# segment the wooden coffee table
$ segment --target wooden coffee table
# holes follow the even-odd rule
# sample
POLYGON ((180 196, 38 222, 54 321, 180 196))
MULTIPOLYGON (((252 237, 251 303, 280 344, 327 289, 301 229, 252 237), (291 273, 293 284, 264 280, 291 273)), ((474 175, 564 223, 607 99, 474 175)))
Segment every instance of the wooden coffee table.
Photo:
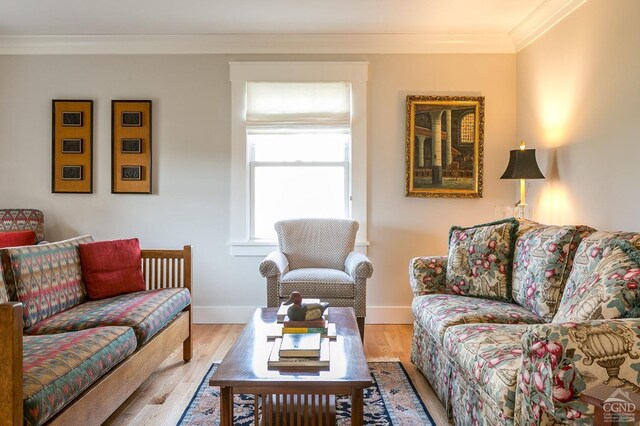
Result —
POLYGON ((262 401, 261 424, 289 425, 300 424, 325 425, 335 423, 335 394, 351 394, 352 402, 351 425, 358 426, 363 425, 363 389, 371 385, 371 379, 354 313, 352 308, 330 307, 328 320, 336 324, 337 339, 331 341, 330 354, 330 367, 322 369, 315 368, 299 369, 271 369, 266 366, 273 343, 266 338, 275 325, 277 308, 258 308, 246 326, 209 381, 210 386, 221 386, 221 425, 233 426, 233 394, 255 394, 255 424, 259 425, 258 400, 262 401))

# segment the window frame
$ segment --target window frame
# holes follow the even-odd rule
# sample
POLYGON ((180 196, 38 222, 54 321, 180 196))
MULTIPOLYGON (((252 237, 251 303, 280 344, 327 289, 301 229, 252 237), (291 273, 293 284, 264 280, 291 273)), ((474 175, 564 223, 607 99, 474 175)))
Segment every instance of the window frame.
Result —
POLYGON ((350 201, 351 218, 359 222, 360 227, 357 236, 356 249, 364 253, 368 245, 367 234, 366 117, 366 86, 368 78, 368 62, 235 62, 230 63, 231 99, 231 177, 230 210, 230 253, 235 256, 263 256, 277 248, 277 241, 251 239, 253 198, 251 181, 252 165, 252 157, 247 139, 246 109, 247 105, 247 82, 253 81, 294 82, 315 82, 348 81, 351 85, 351 143, 349 155, 346 159, 348 178, 347 201, 350 201))

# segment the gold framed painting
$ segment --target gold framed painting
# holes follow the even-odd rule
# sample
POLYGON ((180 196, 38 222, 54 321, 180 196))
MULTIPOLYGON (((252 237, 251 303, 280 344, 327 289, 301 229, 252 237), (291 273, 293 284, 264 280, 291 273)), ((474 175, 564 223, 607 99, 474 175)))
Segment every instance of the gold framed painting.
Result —
POLYGON ((93 104, 93 100, 71 100, 53 99, 52 104, 52 166, 51 181, 52 193, 93 193, 93 188, 93 104))
POLYGON ((406 99, 407 116, 406 133, 406 196, 415 197, 440 197, 481 198, 483 185, 484 97, 450 96, 419 96, 409 95, 406 99))

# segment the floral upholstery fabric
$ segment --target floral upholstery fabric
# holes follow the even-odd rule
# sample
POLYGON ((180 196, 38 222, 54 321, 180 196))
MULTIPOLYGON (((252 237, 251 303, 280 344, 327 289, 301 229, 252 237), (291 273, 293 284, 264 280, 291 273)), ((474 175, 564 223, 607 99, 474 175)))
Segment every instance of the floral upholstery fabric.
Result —
POLYGON ((508 219, 490 224, 466 228, 452 227, 449 240, 449 249, 446 276, 446 292, 452 294, 475 296, 506 301, 511 300, 511 279, 514 248, 519 223, 514 219, 508 219))
POLYGON ((25 330, 25 334, 32 335, 39 335, 81 330, 104 326, 128 326, 133 328, 139 346, 146 342, 185 308, 190 302, 190 294, 188 290, 183 288, 171 288, 130 293, 110 298, 87 302, 38 323, 34 326, 25 330))
POLYGON ((640 248, 640 233, 633 233, 611 232, 600 231, 592 234, 583 240, 578 247, 575 255, 572 269, 568 278, 562 298, 561 305, 566 303, 569 299, 573 298, 576 288, 591 276, 595 268, 605 255, 609 253, 617 240, 623 240, 633 244, 636 248, 640 248))
POLYGON ((446 282, 447 256, 430 256, 428 257, 417 257, 410 260, 409 269, 410 285, 414 296, 421 295, 443 293, 445 292, 446 282))
POLYGON ((81 331, 43 336, 25 336, 23 342, 23 392, 25 425, 39 425, 44 423, 98 379, 135 350, 136 340, 132 329, 128 327, 103 327, 81 331))
POLYGON ((573 263, 576 250, 582 239, 593 232, 592 228, 580 226, 552 226, 540 225, 528 231, 517 239, 514 256, 512 296, 515 302, 542 317, 545 321, 550 322, 557 311, 564 287, 573 263))
POLYGON ((522 346, 521 336, 530 325, 476 324, 467 324, 448 328, 444 337, 443 345, 448 357, 452 363, 456 374, 452 375, 451 382, 454 403, 453 410, 454 417, 472 419, 482 424, 502 424, 513 421, 517 378, 521 365, 522 346))
POLYGON ((415 321, 413 327, 413 333, 411 349, 411 361, 420 369, 431 385, 439 399, 444 403, 445 407, 449 407, 449 378, 451 370, 447 356, 442 346, 442 342, 433 338, 421 322, 415 321))
POLYGON ((0 209, 0 232, 30 231, 34 231, 36 235, 36 243, 43 241, 45 237, 44 228, 44 215, 40 210, 32 209, 0 209))
POLYGON ((31 246, 11 248, 0 250, 0 256, 2 260, 5 281, 10 299, 22 302, 24 307, 23 312, 24 327, 28 328, 36 323, 73 307, 85 301, 86 293, 82 279, 82 273, 79 254, 77 245, 93 241, 92 236, 83 236, 54 243, 31 246))
POLYGON ((452 295, 427 295, 414 297, 412 307, 415 320, 421 323, 428 332, 441 343, 447 328, 461 324, 486 323, 509 324, 535 324, 544 322, 541 318, 518 305, 499 301, 452 295))
POLYGON ((640 320, 636 319, 594 321, 584 324, 567 323, 563 324, 546 324, 529 328, 523 335, 523 361, 518 380, 518 388, 516 398, 516 410, 520 410, 520 425, 535 425, 548 424, 552 421, 579 426, 593 424, 593 408, 579 400, 579 394, 585 390, 602 383, 628 391, 640 392, 638 373, 640 368, 640 320))
POLYGON ((640 278, 640 252, 626 241, 619 241, 615 246, 596 266, 591 276, 574 289, 573 296, 565 301, 554 318, 553 323, 572 322, 582 322, 599 319, 612 319, 624 317, 635 307, 634 316, 640 312, 637 308, 640 304, 639 296, 640 278))

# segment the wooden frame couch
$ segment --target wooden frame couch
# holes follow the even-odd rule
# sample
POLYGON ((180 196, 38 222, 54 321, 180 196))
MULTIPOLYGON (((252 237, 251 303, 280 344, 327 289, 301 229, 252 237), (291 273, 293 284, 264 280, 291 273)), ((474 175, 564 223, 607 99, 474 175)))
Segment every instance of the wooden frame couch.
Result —
MULTIPOLYGON (((183 359, 187 362, 191 360, 193 352, 192 333, 192 310, 190 304, 174 319, 147 342, 94 383, 46 423, 56 425, 80 424, 85 425, 100 425, 141 385, 176 348, 181 342, 183 346, 183 359)), ((22 304, 18 302, 0 303, 0 425, 23 425, 23 327, 22 304)), ((192 261, 191 246, 186 245, 182 250, 142 250, 142 267, 147 289, 172 288, 182 287, 192 291, 192 261)))

